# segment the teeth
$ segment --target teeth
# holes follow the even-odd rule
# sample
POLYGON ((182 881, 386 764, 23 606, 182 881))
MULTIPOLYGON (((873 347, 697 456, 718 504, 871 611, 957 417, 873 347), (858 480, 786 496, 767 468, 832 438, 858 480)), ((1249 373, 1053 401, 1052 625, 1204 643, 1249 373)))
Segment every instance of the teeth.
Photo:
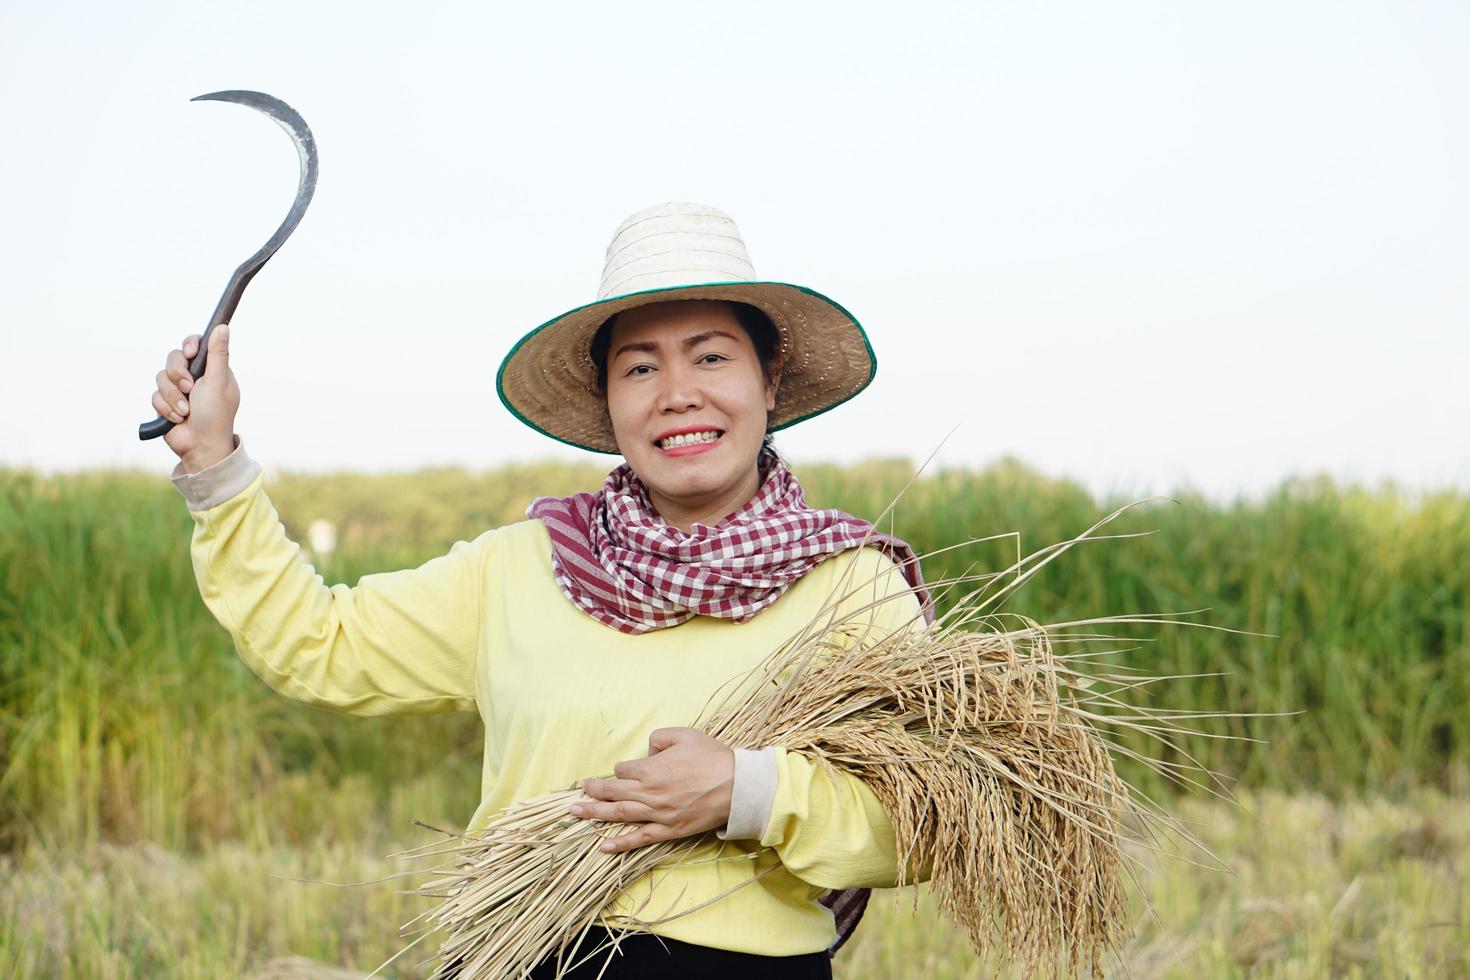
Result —
POLYGON ((718 433, 715 429, 702 432, 683 434, 670 437, 658 443, 661 448, 674 448, 685 445, 711 442, 718 438, 718 433))

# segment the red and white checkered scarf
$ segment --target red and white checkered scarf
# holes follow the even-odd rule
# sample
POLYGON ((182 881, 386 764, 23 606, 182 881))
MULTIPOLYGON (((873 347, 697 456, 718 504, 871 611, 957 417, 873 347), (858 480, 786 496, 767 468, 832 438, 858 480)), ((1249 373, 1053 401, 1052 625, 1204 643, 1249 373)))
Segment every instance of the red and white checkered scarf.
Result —
POLYGON ((900 568, 930 615, 933 609, 915 555, 906 541, 875 531, 870 523, 836 509, 808 508, 800 485, 784 462, 768 448, 760 453, 761 487, 747 504, 712 527, 696 523, 690 533, 664 523, 652 507, 645 486, 626 463, 611 472, 599 493, 582 492, 564 498, 542 497, 532 502, 525 514, 543 521, 553 544, 552 564, 558 585, 577 607, 605 624, 626 633, 638 634, 682 623, 701 614, 743 623, 774 602, 796 581, 829 556, 865 544, 881 548, 900 568))
MULTIPOLYGON (((863 545, 879 547, 902 571, 929 622, 935 611, 913 550, 904 540, 875 531, 870 523, 837 509, 810 509, 795 475, 771 449, 763 448, 758 459, 761 487, 748 504, 711 527, 696 523, 689 533, 663 523, 652 506, 645 487, 626 462, 611 472, 599 493, 582 492, 564 498, 540 497, 527 508, 526 516, 542 520, 551 538, 553 571, 560 588, 578 608, 610 627, 632 635, 677 625, 701 614, 744 623, 777 600, 790 586, 827 557, 863 545)), ((838 932, 831 954, 845 942, 861 918, 869 896, 867 888, 831 892, 823 901, 833 912, 838 932)))

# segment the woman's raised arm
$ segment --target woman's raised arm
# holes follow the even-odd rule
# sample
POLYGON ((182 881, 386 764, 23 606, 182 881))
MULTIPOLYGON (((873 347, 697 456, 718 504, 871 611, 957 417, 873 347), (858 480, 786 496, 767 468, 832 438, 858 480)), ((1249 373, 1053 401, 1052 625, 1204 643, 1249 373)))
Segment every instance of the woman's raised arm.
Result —
POLYGON ((491 530, 414 569, 363 576, 356 587, 327 584, 302 557, 300 546, 290 540, 264 488, 261 470, 235 435, 231 454, 195 473, 176 465, 171 479, 185 497, 195 524, 190 552, 202 598, 218 621, 230 632, 241 658, 274 690, 289 697, 347 713, 363 715, 412 714, 475 709, 483 559, 497 532, 491 530))
POLYGON ((195 524, 190 551, 201 595, 214 616, 231 633, 240 656, 270 687, 289 697, 348 713, 367 715, 474 710, 483 553, 495 534, 490 530, 472 542, 457 542, 447 554, 411 570, 364 576, 356 587, 328 586, 302 558, 300 547, 289 539, 264 489, 260 465, 248 457, 233 427, 241 395, 230 361, 228 324, 211 330, 206 371, 196 382, 187 367, 202 338, 192 334, 167 356, 152 395, 153 407, 175 424, 163 440, 179 458, 170 479, 185 497, 195 524))

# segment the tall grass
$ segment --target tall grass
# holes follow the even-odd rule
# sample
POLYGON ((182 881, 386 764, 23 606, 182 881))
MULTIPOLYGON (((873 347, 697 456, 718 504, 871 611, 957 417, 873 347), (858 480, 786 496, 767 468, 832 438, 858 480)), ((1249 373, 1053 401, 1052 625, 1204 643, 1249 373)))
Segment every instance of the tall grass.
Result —
MULTIPOLYGON (((1143 893, 1130 895, 1130 913, 1139 930, 1110 976, 1138 980, 1196 980, 1207 977, 1470 977, 1470 800, 1417 790, 1404 800, 1328 800, 1314 794, 1244 791, 1240 809, 1207 798, 1176 801, 1177 816, 1199 830, 1210 851, 1226 856, 1234 875, 1138 852, 1158 873, 1142 875, 1143 893)), ((403 893, 394 882, 342 889, 319 883, 368 881, 403 871, 404 862, 384 856, 425 841, 404 824, 396 834, 286 848, 222 842, 197 855, 180 855, 147 843, 0 857, 0 977, 150 978, 249 977, 255 980, 326 980, 328 967, 344 967, 360 978, 403 948, 395 928, 432 906, 432 899, 403 893)), ((833 963, 837 980, 996 980, 1024 975, 998 951, 980 958, 970 950, 967 936, 939 916, 936 898, 924 888, 876 893, 861 926, 833 963)), ((415 949, 394 962, 387 977, 428 977, 432 955, 415 949)), ((419 783, 390 793, 385 804, 398 812, 416 811, 419 783)), ((363 785, 338 790, 352 809, 367 809, 378 800, 363 785)))
MULTIPOLYGON (((190 517, 163 473, 105 472, 53 477, 0 469, 0 851, 35 843, 60 848, 145 840, 176 850, 236 838, 265 847, 346 838, 409 815, 353 811, 323 815, 329 788, 357 780, 379 795, 420 780, 437 788, 411 816, 462 822, 478 800, 481 729, 474 715, 387 719, 354 719, 289 702, 267 689, 242 663, 198 597, 189 558, 190 517)), ((1141 611, 1175 612, 1209 606, 1206 621, 1277 638, 1161 628, 1155 643, 1117 658, 1157 673, 1230 672, 1157 690, 1155 704, 1306 713, 1232 730, 1270 743, 1199 739, 1188 746, 1207 764, 1254 786, 1345 791, 1435 783, 1462 790, 1470 760, 1470 637, 1470 496, 1426 496, 1292 480, 1261 501, 1213 505, 1193 494, 1131 512, 1112 525, 1118 531, 1154 530, 1148 537, 1077 548, 1022 590, 1009 607, 1044 622, 1141 611)), ((268 488, 295 540, 316 517, 340 524, 340 550, 315 564, 329 582, 415 565, 488 527, 519 518, 532 496, 598 486, 604 469, 518 465, 480 474, 450 468, 411 475, 272 475, 268 488)), ((1007 463, 980 472, 942 471, 918 480, 898 506, 893 530, 925 552, 977 535, 1018 530, 1023 551, 1073 536, 1120 501, 1096 501, 1080 487, 1007 463)), ((845 467, 796 465, 812 503, 874 517, 912 475, 910 463, 890 462, 845 467)), ((930 578, 1014 561, 1018 548, 1003 542, 946 554, 925 568, 930 578)))

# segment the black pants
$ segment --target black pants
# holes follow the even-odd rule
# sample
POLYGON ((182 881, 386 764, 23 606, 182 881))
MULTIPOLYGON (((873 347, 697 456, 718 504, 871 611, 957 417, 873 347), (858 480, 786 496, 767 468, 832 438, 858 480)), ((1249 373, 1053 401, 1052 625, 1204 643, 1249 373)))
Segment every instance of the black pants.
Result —
MULTIPOLYGON (((565 975, 570 980, 594 980, 610 954, 612 958, 602 978, 606 980, 737 980, 831 980, 830 959, 826 951, 790 956, 768 956, 724 950, 687 943, 646 933, 628 933, 620 941, 618 953, 606 948, 590 956, 565 975)), ((601 946, 609 934, 598 926, 589 929, 580 946, 564 955, 563 962, 569 965, 601 946)), ((556 971, 556 959, 554 955, 536 966, 531 975, 534 980, 552 980, 556 971)))

